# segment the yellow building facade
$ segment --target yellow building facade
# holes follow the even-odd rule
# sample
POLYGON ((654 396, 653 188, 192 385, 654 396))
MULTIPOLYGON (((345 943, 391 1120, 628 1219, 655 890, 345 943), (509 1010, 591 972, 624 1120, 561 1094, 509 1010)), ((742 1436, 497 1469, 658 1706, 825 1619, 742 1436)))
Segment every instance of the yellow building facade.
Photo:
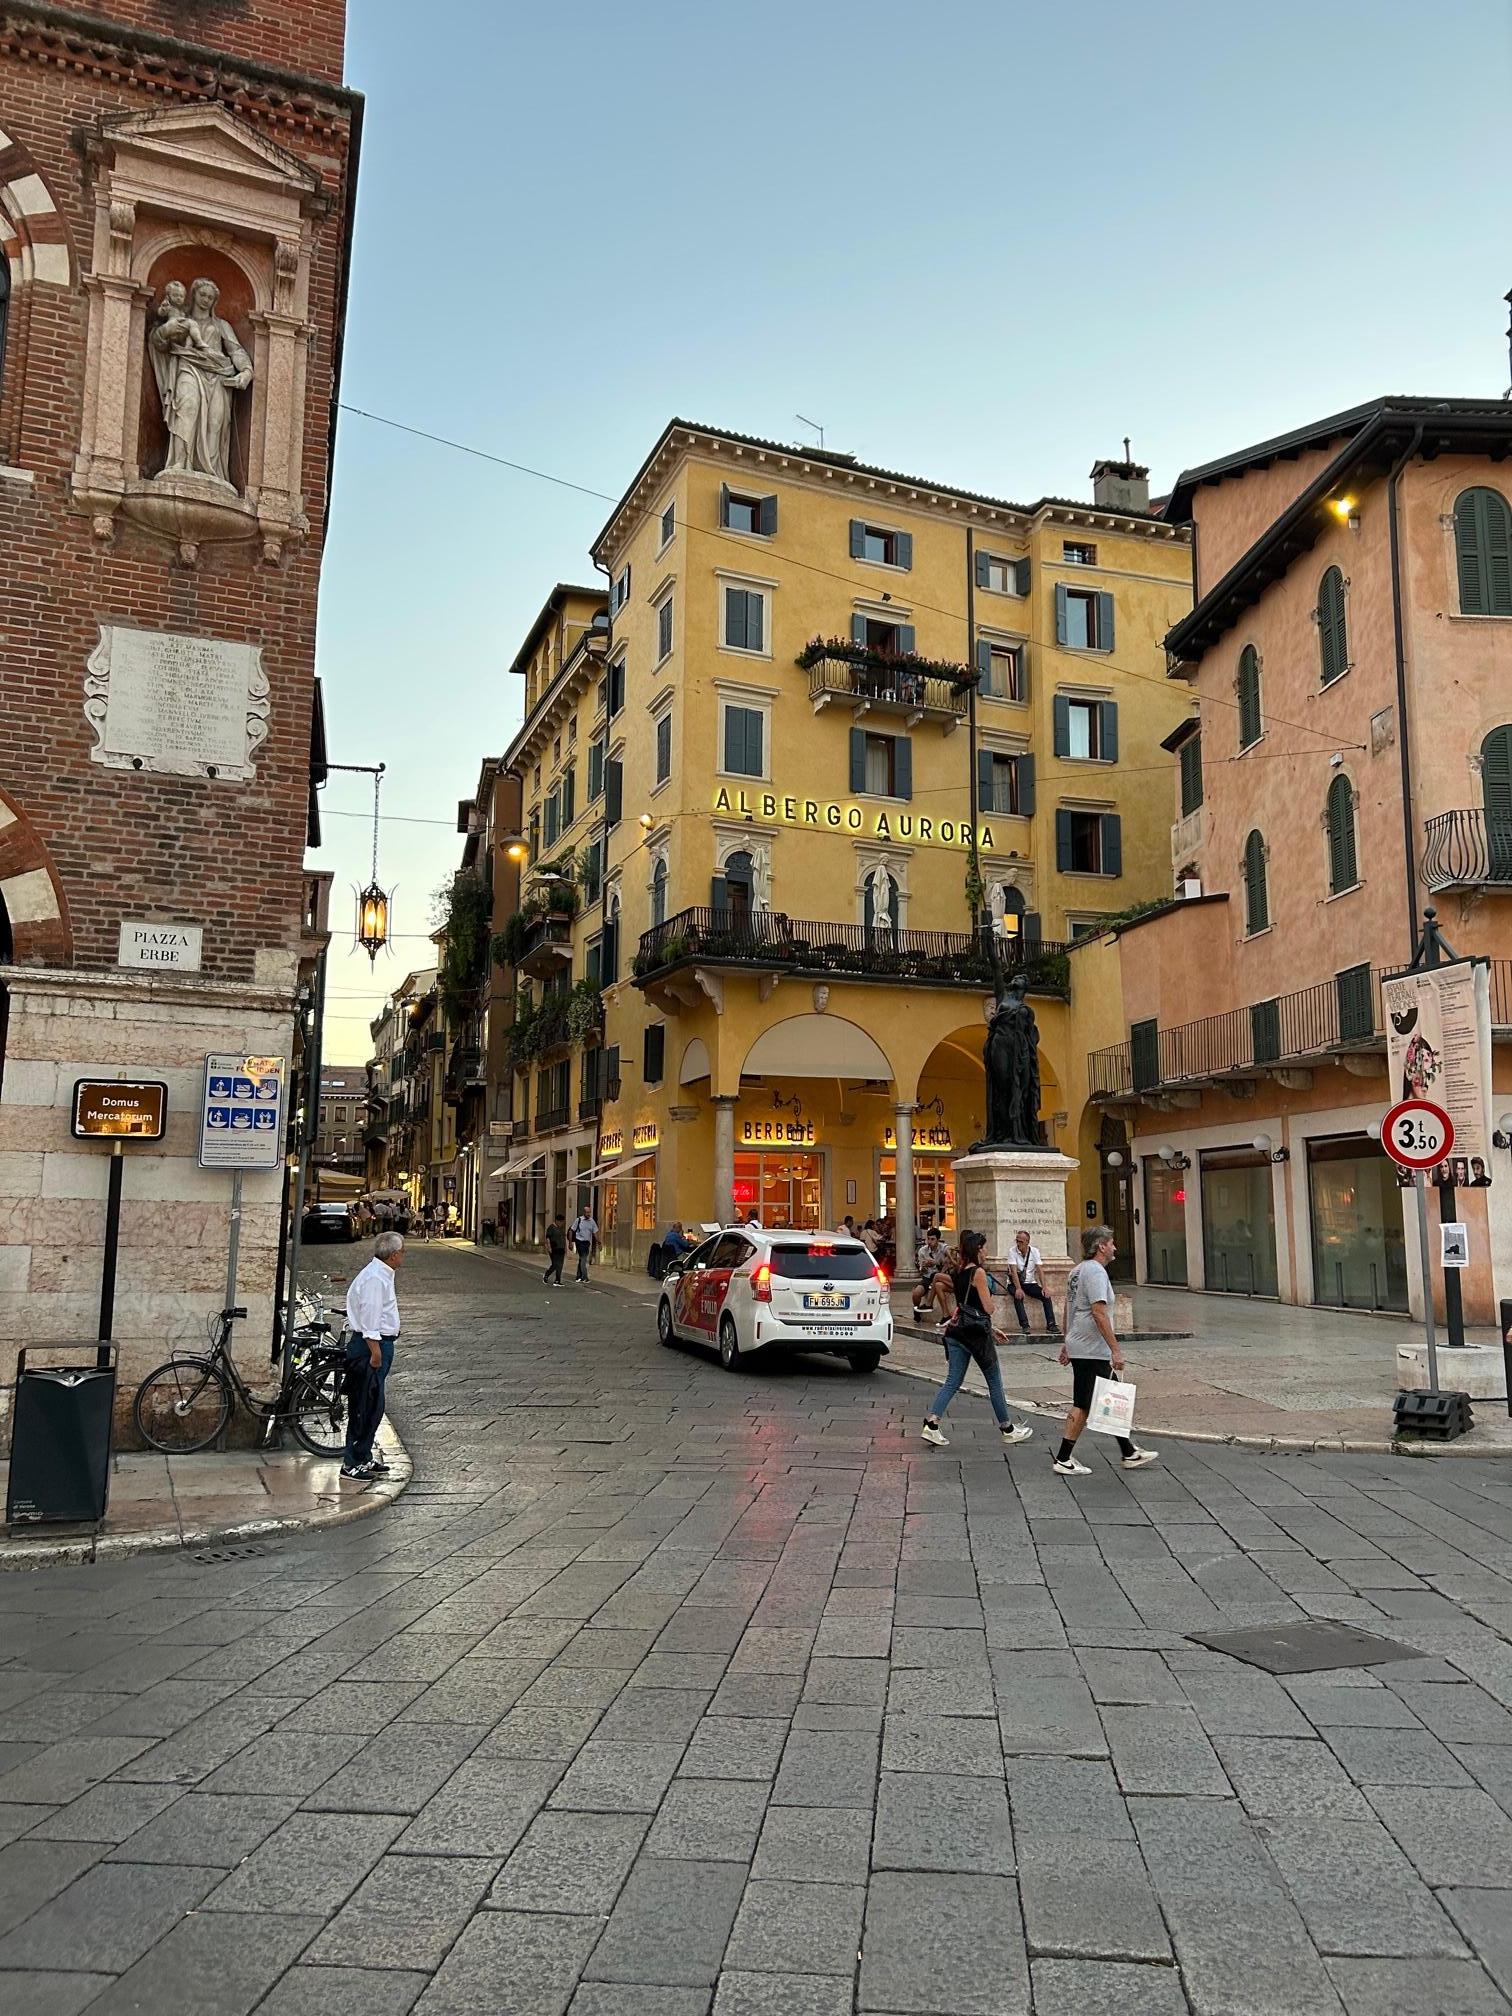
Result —
MULTIPOLYGON (((591 1182, 611 1249, 635 1262, 669 1221, 707 1222, 755 1209, 765 1222, 817 1226, 893 1215, 956 1224, 950 1162, 980 1136, 986 1115, 981 1052, 992 973, 971 933, 973 899, 992 919, 1007 966, 1024 971, 1041 1029, 1042 1115, 1047 1141, 1083 1157, 1082 1087, 1068 1027, 1069 942, 1104 917, 1170 891, 1170 759, 1160 746, 1184 711, 1166 682, 1162 636, 1190 606, 1190 550, 1183 532, 1149 515, 1143 472, 1127 462, 1096 466, 1094 501, 1014 505, 822 454, 672 422, 593 545, 608 597, 572 603, 582 670, 539 668, 533 711, 515 745, 542 861, 564 840, 596 847, 594 888, 570 926, 572 973, 601 981, 604 1023, 595 1128, 561 1144, 561 1174, 591 1182), (603 785, 548 836, 546 806, 573 742, 601 746, 603 785)), ((1098 1208, 1096 1156, 1067 1214, 1098 1208)), ((560 1059, 546 1111, 562 1111, 560 1059)))

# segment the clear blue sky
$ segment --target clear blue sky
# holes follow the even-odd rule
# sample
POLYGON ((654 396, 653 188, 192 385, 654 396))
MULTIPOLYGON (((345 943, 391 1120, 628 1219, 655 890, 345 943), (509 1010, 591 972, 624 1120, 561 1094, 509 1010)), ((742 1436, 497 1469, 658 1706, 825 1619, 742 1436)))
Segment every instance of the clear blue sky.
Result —
MULTIPOLYGON (((343 398, 616 496, 673 413, 767 437, 802 439, 796 411, 823 422, 830 448, 1012 499, 1087 494, 1090 463, 1129 436, 1161 488, 1184 466, 1384 391, 1498 396, 1507 386, 1503 293, 1512 282, 1504 158, 1512 33, 1505 1, 1315 0, 1244 9, 1185 0, 1031 8, 1012 0, 770 0, 755 10, 693 0, 541 7, 515 0, 351 0, 347 76, 368 97, 343 398)), ((341 423, 318 650, 334 761, 387 761, 384 811, 445 824, 385 824, 381 860, 402 933, 429 930, 432 894, 459 859, 454 806, 519 725, 520 695, 506 668, 553 582, 591 577, 586 549, 607 505, 344 415, 341 423)), ((337 873, 326 1056, 336 1063, 365 1058, 374 1004, 431 951, 422 936, 402 937, 373 975, 349 946, 349 888, 367 876, 367 780, 345 777, 325 791, 326 843, 312 861, 337 873)))

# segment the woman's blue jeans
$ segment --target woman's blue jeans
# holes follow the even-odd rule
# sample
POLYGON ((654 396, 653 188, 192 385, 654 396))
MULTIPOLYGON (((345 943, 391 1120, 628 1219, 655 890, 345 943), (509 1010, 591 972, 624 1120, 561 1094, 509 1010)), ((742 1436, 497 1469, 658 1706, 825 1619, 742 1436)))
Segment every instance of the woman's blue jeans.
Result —
MULTIPOLYGON (((948 1370, 946 1378, 936 1395, 930 1411, 932 1419, 942 1419, 974 1360, 962 1344, 947 1339, 948 1370)), ((1000 1363, 994 1362, 984 1374, 993 1411, 1000 1426, 1010 1426, 1012 1421, 1003 1385, 1000 1363)))

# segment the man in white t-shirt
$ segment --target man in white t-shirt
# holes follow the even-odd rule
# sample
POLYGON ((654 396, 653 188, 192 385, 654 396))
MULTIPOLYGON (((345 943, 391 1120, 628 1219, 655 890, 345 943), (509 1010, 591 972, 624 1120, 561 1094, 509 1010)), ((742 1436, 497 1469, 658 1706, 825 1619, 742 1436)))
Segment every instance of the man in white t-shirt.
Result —
POLYGON ((341 1475, 346 1478, 369 1479, 390 1468, 373 1442, 385 1412, 385 1388, 401 1326, 395 1277, 404 1257, 404 1240, 397 1232, 386 1231, 376 1238, 373 1258, 352 1280, 346 1300, 347 1335, 346 1344, 347 1433, 341 1475))
POLYGON ((1026 1336, 1030 1332, 1030 1323, 1027 1310, 1027 1297, 1039 1302, 1044 1312, 1047 1335, 1056 1333, 1056 1320, 1052 1301, 1041 1280, 1042 1255, 1038 1247, 1033 1244, 1027 1229, 1021 1227, 1016 1234, 1013 1248, 1008 1257, 1009 1283, 1020 1329, 1026 1336))

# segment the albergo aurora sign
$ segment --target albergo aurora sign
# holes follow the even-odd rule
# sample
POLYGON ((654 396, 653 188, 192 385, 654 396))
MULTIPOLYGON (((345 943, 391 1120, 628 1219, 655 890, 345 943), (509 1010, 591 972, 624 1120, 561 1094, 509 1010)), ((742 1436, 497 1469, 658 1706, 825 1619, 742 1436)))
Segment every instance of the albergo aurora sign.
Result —
MULTIPOLYGON (((815 829, 862 835, 878 839, 970 848, 973 840, 970 822, 862 805, 853 801, 821 801, 768 792, 753 792, 720 786, 714 797, 713 812, 752 817, 815 829)), ((977 845, 990 852, 995 847, 991 827, 984 824, 978 828, 977 845)))

